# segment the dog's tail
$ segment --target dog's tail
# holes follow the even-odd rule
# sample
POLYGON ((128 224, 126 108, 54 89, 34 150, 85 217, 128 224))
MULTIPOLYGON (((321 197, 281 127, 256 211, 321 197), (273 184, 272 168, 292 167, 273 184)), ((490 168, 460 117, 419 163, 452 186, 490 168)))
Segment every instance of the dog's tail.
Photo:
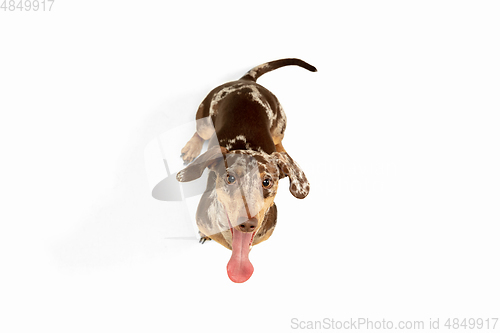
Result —
POLYGON ((315 67, 299 59, 291 58, 283 59, 269 62, 255 67, 246 73, 240 80, 250 80, 255 82, 258 78, 264 74, 284 66, 295 65, 302 67, 312 72, 316 72, 317 70, 315 67))

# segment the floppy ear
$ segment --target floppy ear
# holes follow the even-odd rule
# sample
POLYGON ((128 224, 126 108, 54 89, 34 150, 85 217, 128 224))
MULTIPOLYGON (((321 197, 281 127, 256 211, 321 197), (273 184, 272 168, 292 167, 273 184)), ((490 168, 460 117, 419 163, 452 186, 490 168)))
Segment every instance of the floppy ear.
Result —
POLYGON ((177 173, 176 178, 179 182, 188 182, 200 178, 205 168, 210 167, 214 164, 220 159, 223 158, 223 154, 225 154, 229 151, 224 147, 217 146, 209 149, 192 162, 191 164, 182 170, 177 173))
POLYGON ((310 189, 310 185, 303 171, 297 163, 285 152, 275 152, 271 155, 276 158, 277 164, 280 170, 280 179, 288 176, 290 181, 290 185, 289 189, 293 196, 297 198, 301 199, 305 198, 308 194, 310 189))

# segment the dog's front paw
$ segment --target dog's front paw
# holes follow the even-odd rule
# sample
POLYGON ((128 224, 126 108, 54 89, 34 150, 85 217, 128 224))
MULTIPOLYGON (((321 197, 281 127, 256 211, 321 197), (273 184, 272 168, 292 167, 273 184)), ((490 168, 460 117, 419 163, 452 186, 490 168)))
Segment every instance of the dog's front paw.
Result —
POLYGON ((200 232, 199 231, 200 237, 199 243, 203 244, 207 241, 210 241, 211 239, 211 238, 207 236, 200 232))

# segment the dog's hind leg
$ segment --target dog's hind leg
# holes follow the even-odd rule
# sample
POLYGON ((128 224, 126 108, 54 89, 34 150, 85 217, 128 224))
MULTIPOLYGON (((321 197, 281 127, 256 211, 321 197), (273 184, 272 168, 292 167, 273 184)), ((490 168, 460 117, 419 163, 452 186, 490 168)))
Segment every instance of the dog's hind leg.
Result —
POLYGON ((181 156, 185 164, 187 164, 191 162, 200 154, 204 141, 210 139, 213 135, 215 131, 212 121, 211 117, 208 116, 205 106, 205 103, 202 103, 199 108, 196 117, 196 131, 192 137, 181 150, 181 156))
POLYGON ((195 132, 191 139, 190 139, 182 149, 181 152, 181 157, 184 161, 185 165, 193 161, 200 153, 204 142, 203 138, 199 136, 197 132, 195 132))

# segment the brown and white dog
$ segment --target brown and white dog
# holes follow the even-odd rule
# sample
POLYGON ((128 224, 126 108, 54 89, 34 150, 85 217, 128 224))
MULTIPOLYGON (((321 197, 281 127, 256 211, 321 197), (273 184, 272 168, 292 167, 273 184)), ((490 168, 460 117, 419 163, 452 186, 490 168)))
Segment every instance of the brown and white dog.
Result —
POLYGON ((287 65, 296 65, 315 72, 316 68, 299 59, 283 59, 263 64, 252 69, 239 80, 224 84, 212 90, 200 105, 196 115, 197 123, 196 132, 181 151, 185 163, 193 162, 177 174, 177 181, 185 182, 200 178, 206 167, 210 170, 206 191, 202 196, 196 214, 196 220, 201 236, 200 243, 212 239, 233 251, 227 267, 228 276, 234 282, 244 282, 250 278, 254 269, 248 258, 251 247, 269 238, 275 228, 277 216, 277 209, 274 200, 277 192, 279 179, 288 176, 290 181, 290 192, 297 198, 305 198, 309 192, 309 183, 303 171, 284 149, 282 143, 286 126, 286 116, 276 97, 264 87, 256 83, 257 78, 270 71, 287 65), (198 157, 205 140, 209 140, 207 151, 198 157))

